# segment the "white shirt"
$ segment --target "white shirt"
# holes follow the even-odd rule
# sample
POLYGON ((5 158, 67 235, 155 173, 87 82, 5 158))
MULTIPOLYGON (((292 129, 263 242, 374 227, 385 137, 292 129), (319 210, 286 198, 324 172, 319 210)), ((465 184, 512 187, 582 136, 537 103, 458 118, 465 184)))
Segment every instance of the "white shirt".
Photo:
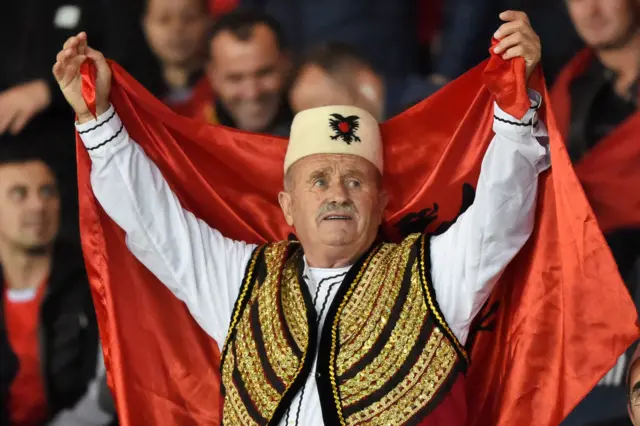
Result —
MULTIPOLYGON (((197 322, 221 347, 224 343, 232 312, 247 264, 255 245, 228 239, 183 208, 156 166, 129 136, 113 107, 95 120, 76 126, 92 159, 91 182, 95 196, 107 214, 125 231, 128 249, 179 299, 184 302, 197 322)), ((471 322, 483 305, 501 274, 529 237, 533 230, 538 174, 550 166, 549 151, 537 138, 547 136, 545 126, 536 119, 535 108, 530 109, 522 121, 510 116, 495 105, 494 137, 484 157, 474 203, 445 233, 431 239, 432 278, 437 300, 447 323, 462 345, 466 342, 471 322)), ((320 336, 326 313, 348 268, 336 269, 318 269, 305 266, 306 281, 319 316, 318 336, 320 336)), ((315 363, 304 387, 299 391, 280 424, 296 424, 308 426, 322 426, 323 421, 315 379, 315 363)), ((539 105, 541 96, 531 91, 532 104, 539 105)))

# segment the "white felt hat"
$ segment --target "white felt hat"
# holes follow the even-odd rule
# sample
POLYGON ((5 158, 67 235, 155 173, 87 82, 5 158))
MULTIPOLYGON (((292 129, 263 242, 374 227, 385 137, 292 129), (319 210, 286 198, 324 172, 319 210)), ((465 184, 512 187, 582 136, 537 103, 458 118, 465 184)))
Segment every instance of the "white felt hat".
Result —
POLYGON ((289 142, 284 163, 285 174, 291 165, 302 158, 316 154, 347 154, 359 156, 369 161, 382 173, 383 169, 383 152, 380 131, 378 123, 372 115, 363 109, 351 106, 326 106, 301 111, 295 117, 292 124, 289 142))

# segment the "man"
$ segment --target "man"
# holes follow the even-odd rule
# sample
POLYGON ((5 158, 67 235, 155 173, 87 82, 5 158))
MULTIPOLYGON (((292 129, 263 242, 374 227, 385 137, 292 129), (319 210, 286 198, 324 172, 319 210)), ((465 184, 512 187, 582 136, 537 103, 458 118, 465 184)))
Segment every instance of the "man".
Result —
POLYGON ((340 104, 357 106, 367 111, 380 121, 390 118, 428 97, 439 88, 435 85, 430 83, 420 76, 409 76, 401 78, 385 77, 377 72, 351 47, 341 43, 333 42, 318 46, 310 51, 303 59, 290 92, 290 103, 296 113, 307 109, 322 106, 340 104))
POLYGON ((204 116, 208 121, 251 132, 266 133, 281 136, 288 135, 293 116, 285 96, 287 81, 290 69, 290 62, 285 52, 284 40, 278 22, 267 15, 246 11, 234 11, 222 17, 214 24, 210 39, 210 62, 206 72, 213 87, 215 102, 204 109, 204 116))
POLYGON ((0 339, 3 370, 1 387, 0 414, 1 424, 20 425, 46 425, 73 426, 108 425, 115 419, 114 413, 101 410, 98 406, 97 393, 100 380, 105 378, 95 315, 81 252, 75 246, 56 240, 59 224, 60 203, 55 177, 47 165, 23 149, 7 146, 4 140, 0 162, 0 310, 0 339))
POLYGON ((151 49, 160 62, 165 89, 162 98, 170 106, 179 112, 188 114, 189 110, 195 108, 192 104, 197 104, 203 98, 209 100, 211 96, 208 91, 201 95, 202 88, 209 88, 204 74, 204 70, 207 54, 206 38, 210 23, 207 1, 203 0, 147 0, 143 23, 145 35, 151 49))
MULTIPOLYGON (((640 187, 640 151, 637 144, 640 116, 638 109, 640 66, 640 3, 636 0, 567 0, 566 5, 575 28, 587 47, 581 52, 562 70, 551 92, 553 107, 570 156, 587 197, 595 212, 618 266, 631 294, 637 297, 640 278, 637 265, 640 258, 640 223, 637 219, 640 211, 640 197, 636 188, 640 187)), ((576 411, 576 415, 595 420, 626 416, 621 396, 625 393, 622 371, 626 370, 627 354, 576 411), (592 407, 607 407, 607 411, 601 408, 594 413, 592 407)))
MULTIPOLYGON (((445 233, 432 238, 425 234, 414 234, 399 244, 377 244, 376 237, 388 197, 381 186, 383 172, 382 143, 376 120, 362 109, 348 106, 331 106, 304 111, 295 118, 284 163, 285 181, 278 199, 287 222, 295 228, 299 242, 281 242, 259 247, 227 239, 183 208, 153 162, 130 137, 108 100, 112 72, 101 54, 87 46, 86 33, 68 40, 52 69, 65 96, 78 115, 78 130, 92 159, 91 181, 94 193, 106 212, 126 231, 128 247, 188 308, 197 321, 222 348, 223 424, 351 424, 365 422, 392 424, 466 424, 462 376, 467 360, 464 348, 471 320, 481 308, 502 271, 527 240, 533 227, 538 174, 550 166, 548 153, 535 136, 547 134, 534 115, 540 96, 532 93, 532 107, 521 121, 495 107, 495 137, 484 159, 475 202, 445 233), (89 57, 97 67, 96 94, 97 121, 83 101, 78 68, 89 57)), ((499 29, 500 44, 495 49, 506 59, 523 56, 529 76, 540 60, 540 45, 524 14, 509 11, 501 16, 508 22, 499 29)))
MULTIPOLYGON (((563 72, 552 92, 552 97, 572 161, 578 166, 591 150, 597 147, 619 126, 638 112, 640 65, 640 3, 635 0, 568 0, 567 5, 575 27, 589 49, 581 52, 563 72), (580 61, 582 66, 578 69, 576 61, 580 61), (565 104, 568 108, 565 114, 565 104)), ((606 235, 623 277, 628 277, 640 255, 640 227, 614 229, 606 235)))

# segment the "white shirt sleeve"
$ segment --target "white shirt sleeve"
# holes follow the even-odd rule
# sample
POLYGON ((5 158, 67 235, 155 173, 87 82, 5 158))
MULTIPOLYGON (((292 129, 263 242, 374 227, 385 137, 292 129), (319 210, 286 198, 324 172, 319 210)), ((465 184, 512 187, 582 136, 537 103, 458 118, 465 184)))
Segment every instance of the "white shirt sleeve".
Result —
POLYGON ((183 208, 159 170, 139 145, 132 140, 112 106, 95 120, 76 126, 91 158, 91 185, 96 198, 106 213, 125 231, 127 246, 139 261, 143 264, 180 300, 185 303, 193 317, 206 332, 222 346, 230 322, 230 318, 242 281, 246 266, 256 246, 228 239, 183 208))
POLYGON ((547 133, 544 124, 537 120, 536 110, 541 101, 540 94, 529 91, 532 107, 521 121, 504 112, 495 103, 493 128, 495 135, 483 159, 474 202, 445 233, 432 238, 430 245, 433 284, 439 306, 449 326, 460 342, 465 345, 471 323, 486 301, 503 271, 529 238, 534 225, 538 175, 550 166, 550 154, 545 139, 547 133))

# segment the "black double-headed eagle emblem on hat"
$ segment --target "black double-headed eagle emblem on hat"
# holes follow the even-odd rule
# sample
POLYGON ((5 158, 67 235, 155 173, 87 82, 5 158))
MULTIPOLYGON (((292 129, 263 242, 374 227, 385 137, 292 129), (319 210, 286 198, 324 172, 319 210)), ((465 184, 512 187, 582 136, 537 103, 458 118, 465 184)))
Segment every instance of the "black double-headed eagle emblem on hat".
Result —
POLYGON ((330 115, 329 123, 331 128, 335 133, 330 139, 335 140, 339 138, 349 145, 353 142, 361 142, 361 140, 355 133, 359 127, 359 121, 360 117, 353 115, 346 117, 336 113, 330 115))

